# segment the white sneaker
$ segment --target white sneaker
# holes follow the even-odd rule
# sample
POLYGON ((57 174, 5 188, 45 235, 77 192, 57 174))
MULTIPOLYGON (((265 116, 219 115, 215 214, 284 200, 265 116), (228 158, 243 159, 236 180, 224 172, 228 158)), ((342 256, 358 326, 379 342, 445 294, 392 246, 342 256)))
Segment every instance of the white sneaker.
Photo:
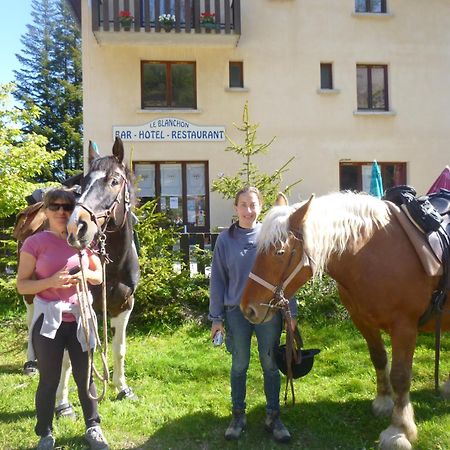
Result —
POLYGON ((85 438, 89 445, 91 450, 109 450, 109 447, 105 437, 104 436, 100 427, 101 426, 93 426, 87 429, 85 434, 85 438))

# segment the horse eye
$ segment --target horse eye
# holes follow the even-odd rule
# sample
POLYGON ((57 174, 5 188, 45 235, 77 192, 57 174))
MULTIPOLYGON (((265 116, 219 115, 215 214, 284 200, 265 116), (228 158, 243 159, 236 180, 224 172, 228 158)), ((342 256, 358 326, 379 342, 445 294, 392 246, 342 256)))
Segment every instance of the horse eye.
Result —
POLYGON ((275 254, 278 256, 280 256, 284 255, 285 251, 284 249, 278 249, 275 254))
POLYGON ((114 177, 111 181, 111 183, 110 183, 112 187, 114 187, 118 185, 119 184, 119 180, 115 178, 114 177))

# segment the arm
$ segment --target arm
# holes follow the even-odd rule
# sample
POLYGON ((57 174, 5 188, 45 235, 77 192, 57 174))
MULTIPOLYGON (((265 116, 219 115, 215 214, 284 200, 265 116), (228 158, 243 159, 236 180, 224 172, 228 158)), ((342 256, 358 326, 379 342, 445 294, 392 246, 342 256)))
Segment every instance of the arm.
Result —
POLYGON ((70 287, 74 284, 73 277, 70 275, 65 267, 55 273, 50 277, 38 280, 34 279, 34 273, 36 265, 36 260, 34 256, 26 252, 21 252, 16 282, 17 290, 20 294, 24 295, 28 294, 33 295, 50 288, 66 288, 70 287))

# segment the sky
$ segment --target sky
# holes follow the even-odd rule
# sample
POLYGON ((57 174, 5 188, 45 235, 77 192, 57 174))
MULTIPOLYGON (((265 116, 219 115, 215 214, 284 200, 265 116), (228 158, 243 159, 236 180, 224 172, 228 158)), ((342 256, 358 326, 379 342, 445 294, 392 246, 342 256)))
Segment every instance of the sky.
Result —
MULTIPOLYGON (((0 29, 0 85, 14 80, 13 69, 17 70, 20 66, 15 54, 20 53, 23 47, 20 41, 21 36, 25 34, 27 30, 26 25, 32 23, 31 12, 31 0, 16 0, 13 2, 8 2, 8 9, 7 20, 3 20, 0 29)), ((2 3, 6 0, 0 0, 2 3)))

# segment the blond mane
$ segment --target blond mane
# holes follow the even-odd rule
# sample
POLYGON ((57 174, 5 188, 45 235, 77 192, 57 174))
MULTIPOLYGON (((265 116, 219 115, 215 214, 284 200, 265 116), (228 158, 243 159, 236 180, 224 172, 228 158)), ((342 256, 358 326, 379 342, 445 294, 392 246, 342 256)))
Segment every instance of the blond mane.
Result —
MULTIPOLYGON (((340 255, 348 248, 356 246, 370 238, 376 229, 384 227, 389 221, 390 214, 386 203, 374 197, 361 193, 357 194, 350 192, 339 192, 316 198, 311 202, 305 222, 302 229, 305 249, 313 262, 314 275, 319 276, 326 270, 328 262, 332 254, 340 255)), ((264 219, 258 239, 258 252, 264 252, 274 245, 284 245, 288 238, 289 228, 289 216, 304 204, 302 203, 291 206, 278 206, 271 209, 264 219)))

